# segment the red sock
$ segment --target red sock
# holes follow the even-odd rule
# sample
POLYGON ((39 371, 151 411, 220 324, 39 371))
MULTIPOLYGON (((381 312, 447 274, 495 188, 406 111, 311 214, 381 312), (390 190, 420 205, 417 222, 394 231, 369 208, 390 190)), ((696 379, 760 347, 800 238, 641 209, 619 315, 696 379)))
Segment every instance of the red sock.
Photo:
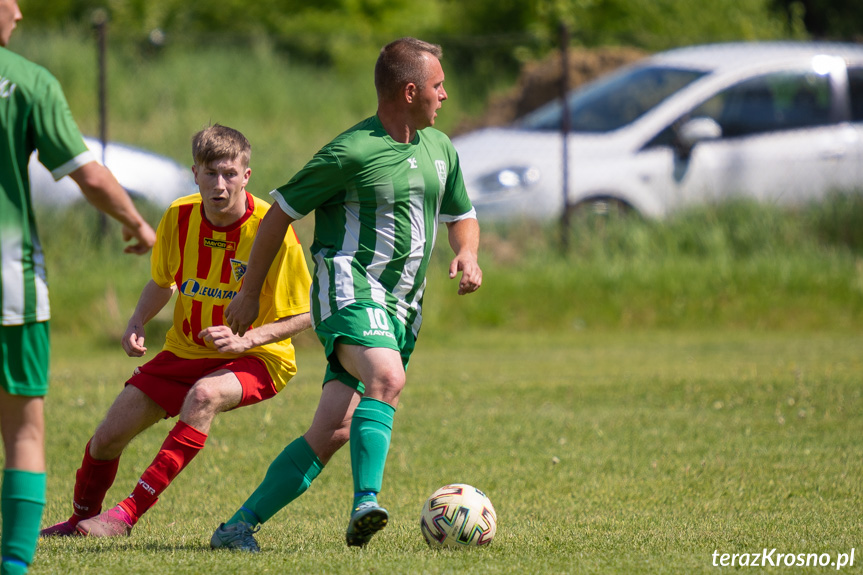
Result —
POLYGON ((204 446, 207 435, 179 420, 174 428, 170 431, 159 452, 151 464, 142 475, 131 495, 119 504, 131 517, 133 524, 157 501, 159 496, 171 482, 188 464, 204 446))
POLYGON ((81 466, 76 474, 76 480, 73 495, 73 514, 68 520, 73 526, 82 520, 99 514, 101 510, 101 505, 108 490, 112 485, 115 479, 119 463, 119 457, 113 460, 104 461, 93 459, 89 452, 90 442, 88 440, 81 466))

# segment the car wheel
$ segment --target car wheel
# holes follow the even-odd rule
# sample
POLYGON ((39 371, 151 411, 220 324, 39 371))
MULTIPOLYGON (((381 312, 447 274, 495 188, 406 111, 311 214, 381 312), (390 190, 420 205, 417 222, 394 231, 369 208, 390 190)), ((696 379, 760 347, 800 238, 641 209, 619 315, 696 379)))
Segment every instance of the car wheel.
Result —
POLYGON ((635 210, 629 204, 622 200, 612 197, 595 197, 583 200, 568 208, 568 218, 570 222, 597 222, 625 218, 636 214, 635 210))

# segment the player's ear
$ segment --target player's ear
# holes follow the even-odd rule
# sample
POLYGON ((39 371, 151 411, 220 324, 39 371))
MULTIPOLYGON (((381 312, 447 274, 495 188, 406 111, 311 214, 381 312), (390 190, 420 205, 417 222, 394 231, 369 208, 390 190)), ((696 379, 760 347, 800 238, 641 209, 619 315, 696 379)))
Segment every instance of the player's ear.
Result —
POLYGON ((413 103, 417 93, 417 86, 414 82, 410 82, 405 85, 404 94, 405 100, 408 104, 413 103))

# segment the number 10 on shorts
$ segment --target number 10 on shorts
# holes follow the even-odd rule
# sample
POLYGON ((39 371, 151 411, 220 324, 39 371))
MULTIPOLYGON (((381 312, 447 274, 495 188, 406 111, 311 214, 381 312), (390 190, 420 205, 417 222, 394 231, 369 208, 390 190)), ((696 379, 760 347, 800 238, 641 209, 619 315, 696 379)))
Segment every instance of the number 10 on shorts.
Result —
POLYGON ((388 318, 384 310, 377 308, 373 308, 366 308, 369 318, 370 328, 385 331, 389 331, 390 329, 388 318))

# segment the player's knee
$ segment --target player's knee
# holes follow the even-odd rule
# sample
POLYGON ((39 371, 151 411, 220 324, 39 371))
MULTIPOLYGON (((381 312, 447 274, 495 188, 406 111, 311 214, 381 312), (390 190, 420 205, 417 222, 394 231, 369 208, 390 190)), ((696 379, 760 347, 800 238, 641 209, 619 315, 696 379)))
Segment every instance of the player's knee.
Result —
POLYGON ((405 374, 403 370, 392 369, 383 372, 379 374, 374 383, 375 387, 386 397, 394 396, 397 397, 405 386, 405 374))
POLYGON ((192 411, 213 410, 221 403, 221 393, 217 390, 210 386, 200 382, 191 388, 186 397, 184 402, 183 411, 192 410, 192 411))

